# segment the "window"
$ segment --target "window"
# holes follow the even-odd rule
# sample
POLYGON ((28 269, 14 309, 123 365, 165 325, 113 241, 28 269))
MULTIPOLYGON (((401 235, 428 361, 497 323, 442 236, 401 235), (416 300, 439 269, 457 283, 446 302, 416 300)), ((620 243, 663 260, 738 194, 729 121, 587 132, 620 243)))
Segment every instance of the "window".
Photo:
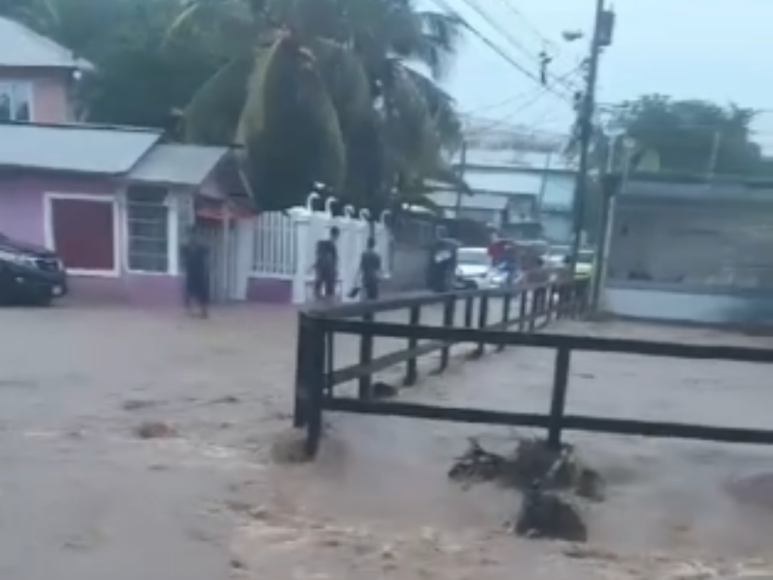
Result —
POLYGON ((130 186, 127 191, 126 217, 127 221, 128 245, 128 267, 129 271, 164 273, 169 272, 169 236, 168 223, 169 209, 167 205, 167 190, 161 187, 139 186, 130 186))
POLYGON ((30 83, 19 82, 21 83, 0 83, 0 122, 9 121, 32 121, 31 107, 32 101, 32 87, 30 83))

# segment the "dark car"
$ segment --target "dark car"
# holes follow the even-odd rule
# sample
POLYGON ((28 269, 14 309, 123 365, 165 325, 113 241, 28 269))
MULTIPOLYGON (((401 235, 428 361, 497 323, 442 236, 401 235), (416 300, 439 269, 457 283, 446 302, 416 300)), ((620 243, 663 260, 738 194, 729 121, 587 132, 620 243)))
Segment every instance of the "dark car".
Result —
POLYGON ((66 271, 61 261, 55 253, 42 247, 12 239, 0 233, 0 304, 28 304, 49 305, 53 299, 66 295, 68 291, 66 271))

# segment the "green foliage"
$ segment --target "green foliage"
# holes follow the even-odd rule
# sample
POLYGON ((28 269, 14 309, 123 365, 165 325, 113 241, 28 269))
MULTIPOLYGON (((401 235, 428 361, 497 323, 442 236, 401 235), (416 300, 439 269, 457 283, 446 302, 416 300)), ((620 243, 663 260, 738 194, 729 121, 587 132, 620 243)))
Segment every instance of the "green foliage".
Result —
MULTIPOLYGON (((235 67, 228 90, 221 86, 225 81, 215 79, 201 86, 206 98, 196 93, 185 113, 186 135, 194 138, 211 133, 202 129, 217 120, 218 133, 233 122, 233 86, 242 84, 245 95, 239 121, 231 126, 235 140, 246 148, 245 169, 261 208, 283 208, 302 203, 315 181, 327 184, 341 200, 374 209, 385 207, 396 185, 436 176, 444 170, 441 152, 460 140, 460 125, 451 99, 434 82, 409 66, 418 63, 440 75, 454 51, 459 24, 447 16, 417 11, 409 0, 265 0, 243 4, 242 19, 232 36, 237 38, 245 27, 253 31, 252 41, 243 44, 231 57, 243 59, 247 53, 254 61, 251 74, 238 82, 235 67), (228 106, 217 102, 231 94, 228 106)), ((212 38, 227 28, 212 12, 218 0, 197 0, 170 28, 171 39, 182 31, 212 38)), ((239 0, 220 0, 232 7, 240 4, 239 0)))
POLYGON ((193 0, 185 5, 177 0, 0 0, 0 15, 14 18, 69 48, 96 66, 79 84, 83 116, 93 122, 160 127, 191 142, 244 145, 244 170, 263 209, 280 209, 302 203, 314 182, 326 182, 342 200, 374 209, 388 207, 393 190, 403 188, 406 197, 416 200, 424 178, 444 179, 451 174, 442 159, 442 150, 459 145, 461 130, 453 101, 435 82, 453 59, 461 27, 454 17, 417 10, 412 0, 193 0))
POLYGON ((761 169, 761 156, 759 147, 752 142, 750 126, 756 114, 753 110, 731 105, 725 107, 703 100, 675 100, 663 95, 647 95, 635 101, 622 104, 612 123, 621 128, 637 145, 642 154, 647 154, 659 164, 659 171, 677 173, 754 175, 761 169))

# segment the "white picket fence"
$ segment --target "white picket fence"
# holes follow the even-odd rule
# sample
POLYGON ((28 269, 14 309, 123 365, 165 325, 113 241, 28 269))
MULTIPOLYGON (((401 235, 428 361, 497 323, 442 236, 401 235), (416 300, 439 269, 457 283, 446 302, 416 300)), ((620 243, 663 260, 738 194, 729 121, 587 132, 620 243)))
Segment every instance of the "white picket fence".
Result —
MULTIPOLYGON (((329 199, 324 209, 317 210, 313 207, 319 198, 316 194, 311 194, 306 207, 297 207, 285 212, 270 212, 261 214, 255 221, 252 277, 292 281, 292 299, 295 304, 304 303, 312 297, 313 267, 318 241, 329 238, 331 228, 336 225, 341 233, 338 241, 339 263, 339 277, 338 292, 341 300, 348 300, 347 294, 356 282, 360 256, 365 249, 370 230, 368 210, 361 210, 357 216, 352 206, 345 207, 343 216, 333 216, 330 210, 333 200, 329 199)), ((389 231, 382 221, 375 224, 376 249, 381 255, 385 275, 390 276, 390 252, 389 231)))

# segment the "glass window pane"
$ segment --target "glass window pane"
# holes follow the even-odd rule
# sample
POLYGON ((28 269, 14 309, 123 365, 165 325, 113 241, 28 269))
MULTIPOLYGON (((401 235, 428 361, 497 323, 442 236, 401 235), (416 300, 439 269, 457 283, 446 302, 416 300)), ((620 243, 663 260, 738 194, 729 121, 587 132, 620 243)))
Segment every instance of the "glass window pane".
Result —
POLYGON ((30 101, 31 97, 31 91, 29 85, 24 84, 12 85, 12 98, 11 100, 13 108, 12 114, 15 121, 30 121, 31 117, 30 113, 31 109, 31 105, 30 101))
POLYGON ((151 191, 143 189, 131 193, 127 200, 127 219, 129 243, 128 261, 130 270, 153 272, 167 272, 169 267, 168 258, 168 215, 169 211, 165 204, 165 190, 161 190, 160 196, 158 188, 147 188, 151 191))
POLYGON ((11 114, 12 116, 11 92, 7 86, 0 86, 0 121, 8 121, 12 120, 11 114))

